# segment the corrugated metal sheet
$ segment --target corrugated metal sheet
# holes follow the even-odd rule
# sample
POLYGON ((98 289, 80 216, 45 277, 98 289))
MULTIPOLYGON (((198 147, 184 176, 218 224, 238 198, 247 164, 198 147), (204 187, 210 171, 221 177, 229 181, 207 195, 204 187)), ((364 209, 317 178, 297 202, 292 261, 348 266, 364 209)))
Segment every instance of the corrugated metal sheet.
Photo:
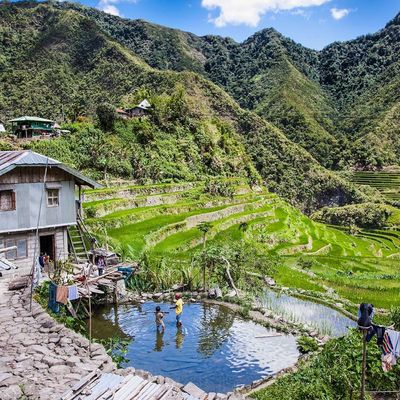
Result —
POLYGON ((52 120, 47 119, 39 117, 31 116, 24 116, 17 118, 8 121, 11 122, 17 122, 30 121, 43 122, 54 123, 54 121, 52 120))

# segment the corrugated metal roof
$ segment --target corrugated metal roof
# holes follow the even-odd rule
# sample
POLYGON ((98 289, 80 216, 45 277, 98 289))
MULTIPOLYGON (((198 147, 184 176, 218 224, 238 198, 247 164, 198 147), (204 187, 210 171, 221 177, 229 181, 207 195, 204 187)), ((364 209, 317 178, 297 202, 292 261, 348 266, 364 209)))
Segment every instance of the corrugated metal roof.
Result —
POLYGON ((79 183, 87 185, 94 188, 99 188, 102 186, 95 181, 85 176, 78 171, 63 164, 59 161, 32 151, 30 150, 25 150, 21 151, 0 151, 0 176, 5 174, 17 167, 26 167, 55 166, 74 176, 79 183))
POLYGON ((54 123, 55 121, 39 117, 33 116, 24 116, 17 118, 8 121, 11 122, 15 122, 32 121, 43 122, 54 123))

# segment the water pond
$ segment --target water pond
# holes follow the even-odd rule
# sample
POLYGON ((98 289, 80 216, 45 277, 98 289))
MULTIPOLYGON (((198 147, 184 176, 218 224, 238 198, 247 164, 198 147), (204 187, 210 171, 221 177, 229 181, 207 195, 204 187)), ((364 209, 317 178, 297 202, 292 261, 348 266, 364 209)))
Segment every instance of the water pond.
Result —
POLYGON ((296 363, 299 355, 294 336, 284 334, 276 336, 277 332, 272 329, 267 329, 251 321, 244 320, 227 307, 204 303, 185 304, 182 329, 176 329, 174 310, 168 310, 170 304, 162 303, 148 302, 140 305, 104 306, 96 309, 92 324, 92 333, 94 338, 107 338, 117 336, 131 340, 127 356, 129 366, 149 371, 155 375, 164 375, 184 384, 190 381, 208 392, 227 392, 240 385, 249 384, 253 381, 275 373, 296 363), (154 311, 157 304, 170 313, 165 316, 166 329, 164 334, 156 332, 154 311))
POLYGON ((266 290, 260 300, 261 306, 283 316, 287 320, 302 323, 312 326, 321 333, 336 337, 347 334, 349 327, 355 327, 356 323, 348 317, 337 311, 324 305, 290 296, 270 290, 266 290))

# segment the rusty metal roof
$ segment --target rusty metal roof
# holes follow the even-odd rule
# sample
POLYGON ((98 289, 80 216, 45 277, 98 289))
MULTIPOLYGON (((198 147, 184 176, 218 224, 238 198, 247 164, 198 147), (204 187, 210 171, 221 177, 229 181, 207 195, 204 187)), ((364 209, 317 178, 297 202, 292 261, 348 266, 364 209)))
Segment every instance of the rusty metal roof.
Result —
POLYGON ((85 176, 76 170, 65 165, 59 161, 32 151, 30 150, 24 150, 20 151, 0 151, 0 176, 5 174, 18 167, 43 167, 47 166, 51 167, 53 166, 63 170, 74 177, 78 183, 94 188, 99 188, 102 186, 90 178, 85 176))

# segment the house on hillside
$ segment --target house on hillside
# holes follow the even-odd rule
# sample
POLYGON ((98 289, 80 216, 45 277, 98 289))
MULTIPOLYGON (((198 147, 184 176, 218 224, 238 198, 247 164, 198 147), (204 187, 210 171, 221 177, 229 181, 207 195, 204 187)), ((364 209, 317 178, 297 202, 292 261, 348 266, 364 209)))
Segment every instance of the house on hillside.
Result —
POLYGON ((51 260, 61 260, 66 259, 70 253, 77 259, 85 259, 87 255, 80 222, 81 188, 85 186, 92 188, 101 187, 96 182, 58 161, 31 151, 0 151, 0 248, 11 248, 5 254, 6 259, 21 267, 32 267, 33 257, 38 257, 40 253, 47 253, 51 260), (37 227, 39 233, 37 241, 36 234, 37 227))
POLYGON ((0 134, 6 132, 5 126, 3 121, 0 120, 0 134))
POLYGON ((117 108, 116 111, 117 114, 120 118, 125 119, 129 119, 130 117, 128 113, 123 109, 119 108, 117 108))
POLYGON ((130 118, 141 117, 149 114, 150 110, 151 110, 151 106, 147 99, 144 99, 141 103, 134 107, 121 110, 122 109, 117 109, 116 111, 119 116, 125 119, 130 118))
POLYGON ((12 133, 20 139, 31 138, 43 136, 50 136, 53 134, 54 130, 55 121, 38 117, 30 116, 23 116, 9 121, 12 125, 12 133))

